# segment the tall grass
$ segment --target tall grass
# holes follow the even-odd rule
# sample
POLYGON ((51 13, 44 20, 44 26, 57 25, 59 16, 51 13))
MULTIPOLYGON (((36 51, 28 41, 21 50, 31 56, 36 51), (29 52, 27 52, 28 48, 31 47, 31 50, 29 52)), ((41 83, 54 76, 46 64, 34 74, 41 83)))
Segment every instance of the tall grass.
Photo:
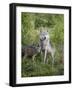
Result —
POLYGON ((48 62, 49 63, 44 64, 43 59, 42 61, 40 55, 37 55, 34 62, 33 63, 32 58, 30 58, 22 59, 22 69, 21 67, 22 72, 20 73, 22 73, 22 77, 27 77, 40 76, 52 76, 56 75, 54 76, 59 75, 63 75, 64 73, 64 64, 57 60, 55 60, 53 67, 52 64, 52 57, 51 59, 47 58, 49 59, 48 62))

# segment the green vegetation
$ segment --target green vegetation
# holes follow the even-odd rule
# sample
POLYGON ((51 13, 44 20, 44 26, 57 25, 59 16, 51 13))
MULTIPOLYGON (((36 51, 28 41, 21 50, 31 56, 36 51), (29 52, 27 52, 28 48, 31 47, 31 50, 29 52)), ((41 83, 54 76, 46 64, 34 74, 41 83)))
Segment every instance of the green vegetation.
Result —
POLYGON ((64 57, 64 15, 62 14, 57 14, 39 13, 41 14, 37 13, 26 13, 22 12, 21 17, 21 31, 22 37, 21 44, 25 46, 26 45, 30 45, 35 44, 36 46, 39 42, 39 37, 40 27, 44 27, 48 28, 48 32, 50 33, 50 38, 52 45, 56 48, 55 59, 54 65, 52 68, 52 59, 50 55, 48 57, 48 62, 47 64, 43 64, 43 61, 42 61, 40 53, 36 56, 35 61, 34 63, 32 60, 32 58, 28 58, 24 59, 26 60, 22 59, 21 71, 22 71, 21 73, 22 77, 26 77, 39 76, 48 76, 59 75, 63 75, 64 73, 64 59, 63 61, 64 57))

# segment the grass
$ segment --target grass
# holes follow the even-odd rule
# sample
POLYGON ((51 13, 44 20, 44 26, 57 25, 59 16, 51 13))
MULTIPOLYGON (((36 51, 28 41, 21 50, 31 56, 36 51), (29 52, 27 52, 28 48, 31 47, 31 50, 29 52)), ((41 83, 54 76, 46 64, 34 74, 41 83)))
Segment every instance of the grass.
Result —
POLYGON ((34 62, 33 63, 32 58, 28 58, 28 56, 25 60, 23 59, 22 58, 21 72, 21 76, 24 77, 31 77, 35 76, 33 77, 40 76, 53 76, 60 75, 64 75, 64 64, 59 61, 61 60, 55 60, 53 67, 52 66, 52 58, 47 58, 49 59, 48 63, 44 64, 42 60, 41 59, 40 55, 39 53, 36 57, 34 62))

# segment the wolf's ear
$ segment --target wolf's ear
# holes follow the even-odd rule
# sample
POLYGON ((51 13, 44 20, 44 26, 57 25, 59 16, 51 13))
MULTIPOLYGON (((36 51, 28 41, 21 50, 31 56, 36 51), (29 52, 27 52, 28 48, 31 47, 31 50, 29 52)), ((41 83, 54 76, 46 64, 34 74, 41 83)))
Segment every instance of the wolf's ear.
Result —
POLYGON ((47 31, 48 33, 48 28, 47 31))

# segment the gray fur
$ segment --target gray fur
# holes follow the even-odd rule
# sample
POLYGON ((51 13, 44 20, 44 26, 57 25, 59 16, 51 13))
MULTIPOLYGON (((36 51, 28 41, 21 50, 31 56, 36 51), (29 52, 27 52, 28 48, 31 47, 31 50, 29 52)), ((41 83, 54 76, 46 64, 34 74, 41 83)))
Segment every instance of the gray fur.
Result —
POLYGON ((44 62, 45 64, 48 60, 47 59, 47 54, 50 53, 52 57, 52 64, 54 64, 54 60, 55 48, 53 47, 52 46, 50 42, 50 37, 48 32, 46 31, 48 30, 42 30, 40 33, 40 41, 41 51, 41 55, 44 51, 44 62))
POLYGON ((22 46, 22 56, 23 58, 30 57, 34 60, 35 56, 40 52, 40 47, 38 46, 31 45, 29 46, 22 46))

